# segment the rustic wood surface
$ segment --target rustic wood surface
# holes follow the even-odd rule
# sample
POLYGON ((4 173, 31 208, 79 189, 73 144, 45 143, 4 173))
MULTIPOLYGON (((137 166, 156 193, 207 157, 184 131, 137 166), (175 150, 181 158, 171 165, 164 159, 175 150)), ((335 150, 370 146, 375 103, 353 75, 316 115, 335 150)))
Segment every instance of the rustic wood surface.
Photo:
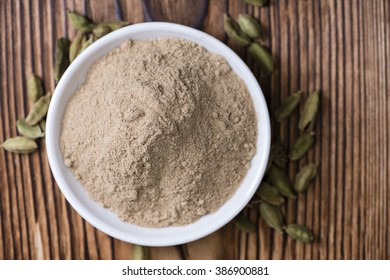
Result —
MULTIPOLYGON (((159 259, 390 259, 389 169, 390 105, 387 94, 390 89, 389 63, 390 55, 390 2, 385 0, 271 0, 269 7, 255 8, 237 0, 88 0, 42 0, 22 1, 0 0, 0 142, 17 134, 15 124, 17 119, 25 116, 30 106, 26 92, 26 78, 32 71, 42 76, 47 90, 53 90, 55 84, 52 73, 53 49, 56 38, 63 36, 74 37, 75 33, 66 17, 66 9, 73 10, 87 15, 96 22, 117 18, 122 18, 133 23, 145 21, 169 21, 183 23, 203 30, 228 44, 246 61, 258 78, 271 110, 277 107, 282 98, 299 89, 307 93, 317 89, 322 89, 323 99, 317 131, 315 148, 301 162, 288 166, 292 175, 307 162, 317 162, 321 165, 319 175, 307 193, 302 195, 295 201, 289 201, 283 209, 288 222, 305 224, 314 231, 317 240, 311 245, 304 245, 272 231, 260 220, 257 209, 251 209, 248 214, 258 227, 257 232, 250 235, 237 231, 231 223, 210 236, 186 245, 151 249, 152 258, 159 259), (246 12, 258 18, 263 28, 262 40, 270 49, 276 59, 276 69, 271 76, 261 75, 244 48, 227 39, 223 31, 223 15, 225 11, 235 17, 240 13, 246 12)), ((19 156, 0 150, 0 259, 130 259, 133 245, 112 238, 97 230, 80 217, 68 204, 58 188, 50 171, 44 143, 39 151, 29 156, 19 156)), ((285 144, 291 143, 297 136, 297 116, 293 116, 292 121, 273 125, 274 135, 280 135, 285 144)))

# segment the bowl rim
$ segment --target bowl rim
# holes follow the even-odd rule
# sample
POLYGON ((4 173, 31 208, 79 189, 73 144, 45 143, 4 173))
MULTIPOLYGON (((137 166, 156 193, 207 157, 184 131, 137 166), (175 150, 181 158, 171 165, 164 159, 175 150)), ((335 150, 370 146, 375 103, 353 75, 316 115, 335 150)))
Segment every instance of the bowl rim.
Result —
MULTIPOLYGON (((112 237, 128 242, 148 246, 168 246, 177 245, 190 242, 204 237, 221 228, 234 218, 247 204, 254 194, 257 188, 253 188, 254 185, 259 185, 264 175, 269 155, 271 136, 269 115, 267 105, 262 91, 255 77, 249 68, 239 56, 225 44, 207 33, 180 24, 161 22, 149 22, 134 24, 120 29, 109 34, 98 40, 81 53, 72 63, 68 68, 55 88, 47 116, 46 138, 47 153, 50 166, 54 177, 62 193, 71 206, 88 222, 98 229, 112 237), (64 91, 66 84, 70 82, 70 78, 72 74, 89 56, 93 56, 94 52, 103 46, 125 35, 131 40, 131 33, 153 31, 163 30, 171 32, 184 33, 196 37, 201 38, 211 44, 225 53, 225 54, 218 53, 226 59, 229 56, 237 62, 246 74, 244 81, 251 95, 252 101, 255 109, 259 107, 262 111, 262 129, 261 133, 265 154, 261 159, 260 166, 256 174, 256 178, 251 184, 251 188, 246 194, 246 196, 236 208, 231 210, 229 217, 222 219, 215 223, 211 224, 206 228, 188 233, 180 237, 160 239, 156 238, 144 238, 128 232, 125 233, 105 223, 98 217, 89 211, 71 190, 66 181, 63 172, 63 168, 55 155, 58 150, 55 137, 53 133, 56 123, 54 120, 58 106, 61 106, 62 91, 64 91), (248 85, 248 79, 256 89, 258 96, 260 104, 255 104, 253 97, 248 85)), ((259 123, 259 113, 256 109, 256 115, 259 123)), ((243 180, 237 190, 243 187, 243 180)), ((110 48, 107 52, 111 51, 114 48, 110 48)), ((258 139, 260 132, 258 131, 258 139)), ((209 215, 214 215, 216 212, 209 215)))

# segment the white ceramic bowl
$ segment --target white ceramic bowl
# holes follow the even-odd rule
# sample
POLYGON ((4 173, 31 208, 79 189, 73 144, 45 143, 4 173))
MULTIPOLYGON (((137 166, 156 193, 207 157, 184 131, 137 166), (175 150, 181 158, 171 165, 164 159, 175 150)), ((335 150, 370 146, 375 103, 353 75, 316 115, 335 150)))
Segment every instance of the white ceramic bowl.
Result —
POLYGON ((245 206, 253 196, 264 174, 270 150, 270 127, 269 116, 265 99, 257 81, 245 63, 227 46, 208 34, 188 27, 176 24, 155 22, 156 23, 142 23, 123 28, 103 37, 94 43, 84 51, 74 61, 65 72, 54 92, 47 117, 46 138, 46 143, 49 161, 53 174, 62 192, 70 204, 81 216, 98 229, 113 237, 132 243, 149 246, 166 246, 186 243, 203 237, 219 229, 235 217, 245 206), (226 202, 217 212, 206 215, 194 223, 181 227, 147 228, 123 222, 111 211, 102 207, 88 196, 83 187, 75 178, 69 169, 65 166, 59 143, 61 129, 61 125, 65 107, 68 101, 80 84, 84 82, 88 69, 95 61, 120 45, 126 40, 152 39, 158 37, 178 37, 192 41, 225 58, 233 69, 245 82, 252 97, 258 120, 258 129, 257 152, 251 162, 251 166, 242 183, 231 199, 226 202))

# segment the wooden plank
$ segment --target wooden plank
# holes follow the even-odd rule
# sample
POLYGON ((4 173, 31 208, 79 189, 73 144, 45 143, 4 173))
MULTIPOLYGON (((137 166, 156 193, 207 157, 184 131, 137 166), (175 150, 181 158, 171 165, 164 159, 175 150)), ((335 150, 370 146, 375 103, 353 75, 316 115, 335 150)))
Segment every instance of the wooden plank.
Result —
MULTIPOLYGON (((15 259, 14 250, 14 238, 12 232, 11 218, 12 212, 10 200, 10 190, 13 186, 11 176, 12 156, 1 150, 1 162, 3 174, 2 178, 1 195, 1 205, 2 217, 1 221, 3 242, 2 240, 3 250, 3 255, 5 259, 15 259), (9 160, 11 156, 11 161, 9 160)), ((1 14, 0 18, 2 30, 0 43, 1 45, 1 53, 0 51, 1 59, 1 73, 0 78, 2 82, 1 88, 1 92, 4 93, 9 91, 8 87, 7 58, 8 52, 7 54, 6 38, 8 38, 5 31, 6 21, 6 7, 5 2, 1 2, 1 14)), ((11 133, 9 106, 9 94, 2 94, 0 101, 2 103, 1 112, 1 124, 2 128, 1 130, 3 139, 14 136, 11 133)))
POLYGON ((235 234, 234 227, 232 223, 226 226, 214 233, 197 241, 191 242, 185 245, 186 255, 188 259, 204 259, 208 260, 217 259, 235 259, 237 255, 236 252, 236 247, 234 242, 235 238, 235 234))
POLYGON ((168 247, 158 247, 150 248, 150 255, 151 259, 164 260, 175 260, 186 259, 186 257, 183 252, 181 246, 170 246, 168 247))
MULTIPOLYGON (((274 0, 267 7, 257 8, 235 0, 174 1, 140 0, 67 0, 43 1, 0 1, 0 141, 17 135, 15 122, 26 115, 30 107, 26 92, 26 78, 33 72, 42 76, 46 90, 53 90, 55 86, 52 72, 54 40, 62 36, 73 38, 76 33, 67 19, 66 10, 75 10, 97 22, 119 18, 135 23, 150 20, 178 22, 201 29, 225 42, 245 60, 260 82, 270 109, 274 110, 284 98, 300 88, 307 95, 316 89, 322 89, 321 115, 318 120, 315 148, 300 161, 289 165, 288 171, 292 177, 301 167, 310 162, 320 162, 319 174, 307 193, 300 195, 296 201, 291 200, 282 208, 288 222, 305 224, 315 232, 316 242, 311 245, 303 245, 271 230, 260 220, 257 207, 247 210, 248 217, 257 223, 258 231, 250 235, 239 232, 230 224, 209 236, 186 245, 151 249, 151 257, 157 259, 387 259, 390 255, 388 230, 390 225, 388 179, 390 169, 389 128, 390 118, 388 112, 390 105, 387 95, 390 89, 388 62, 390 57, 390 3, 384 0, 366 1, 362 0, 330 1, 274 0), (249 13, 259 21, 262 27, 261 42, 270 49, 275 59, 276 70, 270 75, 263 75, 244 48, 226 37, 223 31, 223 15, 225 11, 235 18, 240 13, 249 13)), ((50 171, 44 143, 40 143, 40 150, 30 156, 20 156, 0 151, 0 259, 131 259, 133 245, 109 237, 84 221, 66 201, 58 188, 50 171)), ((297 130, 298 116, 296 112, 288 122, 276 123, 272 120, 273 138, 279 137, 289 147, 299 134, 297 130)))
MULTIPOLYGON (((388 24, 385 23, 389 21, 390 15, 390 6, 388 2, 385 2, 383 12, 384 10, 384 21, 383 19, 384 31, 384 61, 389 61, 390 57, 390 43, 386 38, 390 38, 390 28, 388 24)), ((387 210, 385 215, 384 228, 386 228, 387 232, 390 230, 390 210, 388 204, 387 204, 390 199, 390 191, 385 187, 384 190, 385 194, 383 198, 387 210)), ((390 154, 390 150, 388 146, 388 140, 385 144, 387 153, 384 154, 386 161, 386 167, 387 167, 384 171, 386 175, 386 179, 385 186, 389 185, 389 176, 388 176, 390 169, 390 165, 387 160, 390 154)), ((385 82, 384 92, 390 92, 390 82, 388 78, 390 74, 390 70, 386 66, 383 73, 385 82)), ((386 113, 386 127, 388 127, 390 122, 389 121, 389 112, 388 114, 389 108, 388 109, 389 102, 386 96, 386 102, 384 106, 386 113)), ((383 245, 388 248, 390 245, 390 241, 388 237, 383 245)), ((389 140, 389 134, 386 130, 386 136, 389 140)))
POLYGON ((142 5, 142 0, 122 0, 118 1, 114 1, 117 2, 117 8, 121 11, 120 13, 123 17, 123 19, 128 21, 131 23, 137 23, 142 22, 144 21, 144 17, 142 5))
POLYGON ((201 27, 205 18, 208 4, 206 0, 178 0, 174 1, 168 0, 143 0, 144 15, 146 21, 164 21, 177 23, 197 28, 201 27))

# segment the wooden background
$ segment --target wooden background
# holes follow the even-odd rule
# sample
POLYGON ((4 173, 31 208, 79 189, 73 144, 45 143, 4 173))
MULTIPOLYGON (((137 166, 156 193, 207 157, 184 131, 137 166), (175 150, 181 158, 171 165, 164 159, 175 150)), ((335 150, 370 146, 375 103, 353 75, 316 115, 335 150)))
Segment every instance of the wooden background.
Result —
MULTIPOLYGON (((151 249, 152 258, 159 259, 390 259, 389 171, 390 105, 387 94, 390 89, 389 73, 390 45, 390 1, 383 0, 272 0, 270 5, 261 9, 246 5, 241 0, 138 0, 70 1, 62 0, 22 1, 0 0, 0 142, 17 134, 15 123, 17 119, 25 116, 30 106, 26 94, 26 76, 34 71, 43 77, 46 89, 51 90, 55 87, 52 71, 54 45, 56 38, 67 35, 72 39, 75 34, 66 17, 66 9, 84 13, 97 22, 121 17, 133 23, 155 20, 178 22, 201 29, 227 43, 247 62, 258 78, 270 108, 275 109, 282 98, 299 89, 307 93, 317 89, 322 89, 323 99, 315 149, 298 163, 288 167, 291 175, 308 162, 320 162, 320 173, 311 189, 294 201, 289 201, 284 208, 288 222, 304 224, 314 231, 317 240, 311 245, 304 245, 272 231, 259 218, 257 209, 251 209, 248 214, 258 225, 257 233, 248 235, 237 231, 232 224, 201 240, 181 246, 151 249), (224 11, 235 17, 240 13, 246 12, 258 18, 263 28, 262 39, 276 58, 276 69, 271 76, 261 75, 243 48, 228 40, 223 31, 223 15, 224 11)), ((94 228, 80 217, 64 199, 51 174, 43 143, 39 151, 29 156, 18 156, 0 150, 0 259, 130 259, 133 245, 111 238, 94 228)), ((281 136, 284 143, 289 144, 298 136, 296 115, 288 122, 273 125, 273 133, 281 136)))

